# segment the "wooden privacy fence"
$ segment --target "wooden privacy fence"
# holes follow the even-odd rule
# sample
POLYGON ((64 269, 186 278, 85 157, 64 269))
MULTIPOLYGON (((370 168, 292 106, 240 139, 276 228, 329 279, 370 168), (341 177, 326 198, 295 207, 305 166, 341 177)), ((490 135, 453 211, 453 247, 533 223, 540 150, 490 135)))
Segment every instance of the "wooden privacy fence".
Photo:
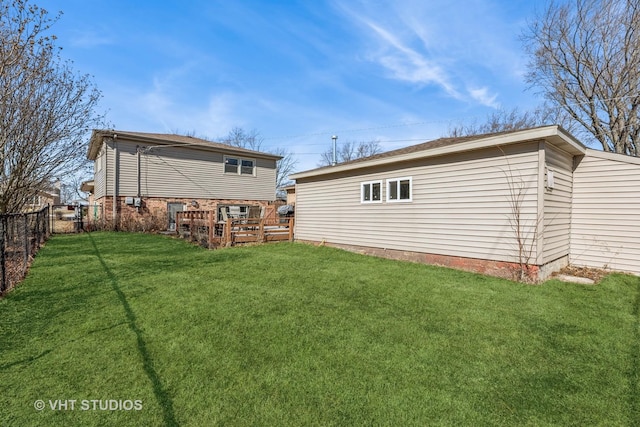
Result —
POLYGON ((50 235, 49 220, 49 205, 39 211, 26 213, 14 213, 0 215, 0 296, 3 295, 23 279, 33 257, 50 235))
POLYGON ((260 243, 278 241, 293 241, 294 217, 278 218, 228 218, 219 222, 215 211, 185 211, 176 213, 176 231, 184 238, 188 237, 208 247, 231 246, 236 244, 249 243, 260 243))

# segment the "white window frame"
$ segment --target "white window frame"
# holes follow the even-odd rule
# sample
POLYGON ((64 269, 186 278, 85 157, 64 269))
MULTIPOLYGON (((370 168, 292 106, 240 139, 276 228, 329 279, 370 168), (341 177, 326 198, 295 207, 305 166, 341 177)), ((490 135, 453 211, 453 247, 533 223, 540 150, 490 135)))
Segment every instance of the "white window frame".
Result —
POLYGON ((409 177, 405 177, 391 178, 387 179, 387 184, 386 188, 387 192, 387 202, 392 203, 405 203, 412 202, 413 198, 412 197, 413 189, 412 178, 410 175, 409 177), (400 199, 400 181, 409 181, 409 199, 400 199), (391 193, 392 195, 391 188, 393 182, 396 186, 396 193, 399 197, 396 199, 391 199, 391 193))
POLYGON ((257 164, 255 159, 239 157, 240 156, 226 156, 226 154, 223 158, 223 173, 228 175, 249 176, 256 176, 257 164), (226 165, 228 159, 234 159, 238 161, 237 168, 237 172, 226 172, 226 165), (246 173, 242 173, 243 166, 243 162, 247 161, 251 161, 253 165, 251 174, 246 173))
POLYGON ((382 195, 383 189, 382 180, 377 180, 373 181, 361 182, 360 185, 361 195, 360 199, 361 203, 365 204, 376 203, 382 203, 383 197, 383 193, 382 195), (373 195, 373 185, 378 183, 380 190, 380 198, 377 200, 365 200, 365 186, 370 186, 370 194, 373 195))

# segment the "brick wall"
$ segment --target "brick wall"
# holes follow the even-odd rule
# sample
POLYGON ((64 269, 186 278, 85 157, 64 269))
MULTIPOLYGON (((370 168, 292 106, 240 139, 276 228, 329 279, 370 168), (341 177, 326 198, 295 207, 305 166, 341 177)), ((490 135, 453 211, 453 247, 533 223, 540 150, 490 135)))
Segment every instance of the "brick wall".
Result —
MULTIPOLYGON (((143 197, 140 208, 125 203, 127 197, 117 197, 116 204, 117 213, 120 218, 134 219, 149 216, 168 219, 167 206, 168 203, 180 203, 186 206, 186 210, 196 210, 217 211, 218 206, 223 205, 257 205, 266 207, 265 217, 276 214, 274 206, 270 205, 270 201, 242 200, 219 199, 167 198, 159 198, 143 197)), ((100 210, 102 215, 101 219, 108 221, 113 219, 113 197, 104 197, 94 201, 101 206, 100 210)))
MULTIPOLYGON (((346 250, 357 253, 399 260, 416 262, 447 267, 513 280, 519 280, 521 267, 518 263, 496 261, 461 257, 433 254, 378 248, 320 242, 320 244, 346 250)), ((540 274, 540 266, 530 265, 526 267, 526 281, 535 282, 544 279, 540 274)), ((315 244, 319 243, 307 241, 304 243, 315 244)))

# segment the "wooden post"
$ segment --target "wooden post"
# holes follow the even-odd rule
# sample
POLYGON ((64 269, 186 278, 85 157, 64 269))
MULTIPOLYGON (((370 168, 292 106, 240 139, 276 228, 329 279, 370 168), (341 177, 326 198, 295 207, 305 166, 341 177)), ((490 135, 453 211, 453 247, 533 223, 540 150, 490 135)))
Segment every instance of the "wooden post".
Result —
POLYGON ((289 241, 292 242, 293 242, 294 238, 294 217, 290 217, 289 219, 288 217, 289 233, 289 241))
POLYGON ((259 221, 259 227, 257 239, 258 242, 262 243, 266 241, 266 238, 264 228, 264 218, 260 218, 259 221))
POLYGON ((232 243, 232 235, 231 231, 232 225, 233 220, 230 218, 228 218, 225 224, 225 228, 224 232, 225 238, 225 246, 229 247, 232 243))
POLYGON ((214 211, 208 211, 208 247, 211 248, 214 239, 215 233, 215 228, 214 211))

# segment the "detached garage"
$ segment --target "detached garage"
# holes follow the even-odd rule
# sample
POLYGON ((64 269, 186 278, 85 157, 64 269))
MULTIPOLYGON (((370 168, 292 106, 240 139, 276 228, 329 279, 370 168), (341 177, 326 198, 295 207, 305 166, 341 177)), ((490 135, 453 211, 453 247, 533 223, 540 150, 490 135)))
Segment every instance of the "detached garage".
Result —
POLYGON ((548 126, 526 130, 457 138, 444 138, 362 159, 294 174, 292 178, 296 180, 296 240, 319 242, 365 253, 450 266, 511 278, 542 280, 568 264, 611 269, 640 273, 640 220, 640 159, 590 150, 559 126, 548 126))

